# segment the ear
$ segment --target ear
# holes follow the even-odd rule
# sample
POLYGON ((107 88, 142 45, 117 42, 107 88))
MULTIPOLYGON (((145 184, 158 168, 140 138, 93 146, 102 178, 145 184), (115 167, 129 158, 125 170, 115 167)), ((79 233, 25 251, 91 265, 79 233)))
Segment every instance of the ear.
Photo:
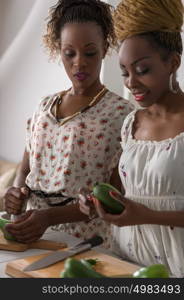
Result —
POLYGON ((181 57, 179 53, 175 52, 174 52, 171 57, 171 69, 172 73, 176 73, 176 72, 180 66, 181 62, 181 57))

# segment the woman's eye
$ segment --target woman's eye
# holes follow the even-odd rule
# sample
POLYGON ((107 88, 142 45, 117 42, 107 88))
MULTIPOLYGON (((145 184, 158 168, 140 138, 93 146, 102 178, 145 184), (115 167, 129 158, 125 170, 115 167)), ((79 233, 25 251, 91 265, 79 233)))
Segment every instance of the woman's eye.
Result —
POLYGON ((121 75, 123 77, 128 77, 130 75, 126 72, 122 72, 121 75))
POLYGON ((96 52, 88 52, 87 51, 86 56, 95 56, 96 54, 96 52))
MULTIPOLYGON (((75 56, 75 53, 70 51, 66 51, 65 53, 64 51, 64 55, 68 57, 72 57, 75 56)), ((89 57, 95 56, 97 52, 86 52, 85 55, 89 57)))
POLYGON ((73 57, 75 54, 72 52, 66 51, 68 52, 63 53, 65 54, 65 56, 69 57, 73 57))
POLYGON ((143 75, 149 72, 149 69, 147 68, 145 69, 137 69, 137 74, 139 75, 143 75))

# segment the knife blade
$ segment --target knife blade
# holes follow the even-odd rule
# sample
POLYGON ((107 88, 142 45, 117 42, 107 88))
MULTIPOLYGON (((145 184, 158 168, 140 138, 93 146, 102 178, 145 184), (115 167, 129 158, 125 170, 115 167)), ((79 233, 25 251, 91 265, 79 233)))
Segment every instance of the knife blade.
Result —
POLYGON ((103 243, 103 240, 101 236, 95 235, 95 236, 91 238, 79 243, 72 247, 71 247, 66 251, 62 251, 58 250, 51 253, 45 257, 38 260, 32 263, 24 268, 23 271, 29 272, 30 271, 34 271, 40 269, 45 268, 51 265, 60 261, 62 261, 67 258, 75 255, 85 251, 89 250, 93 247, 97 246, 103 243))

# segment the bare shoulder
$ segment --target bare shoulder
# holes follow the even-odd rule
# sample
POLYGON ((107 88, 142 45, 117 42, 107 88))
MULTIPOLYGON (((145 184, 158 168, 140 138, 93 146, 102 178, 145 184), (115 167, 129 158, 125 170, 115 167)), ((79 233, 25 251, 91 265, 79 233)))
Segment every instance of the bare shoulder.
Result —
POLYGON ((148 109, 141 109, 137 110, 135 114, 135 118, 134 122, 135 124, 137 123, 141 123, 141 121, 142 121, 146 118, 148 117, 149 113, 148 109))
POLYGON ((148 117, 148 113, 149 115, 148 109, 139 109, 135 112, 134 119, 132 127, 132 132, 134 136, 135 134, 139 128, 141 128, 144 123, 144 122, 148 117))

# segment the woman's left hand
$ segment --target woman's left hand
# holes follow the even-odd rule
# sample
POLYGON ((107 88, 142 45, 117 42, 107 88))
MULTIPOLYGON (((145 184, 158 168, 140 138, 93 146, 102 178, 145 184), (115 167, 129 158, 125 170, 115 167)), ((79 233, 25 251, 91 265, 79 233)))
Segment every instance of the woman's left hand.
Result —
POLYGON ((145 224, 149 224, 150 220, 150 216, 152 212, 153 211, 144 205, 128 199, 123 197, 123 196, 118 194, 113 191, 114 192, 110 192, 111 197, 118 200, 119 201, 121 201, 125 208, 121 214, 112 214, 106 213, 101 204, 96 198, 93 198, 93 201, 96 208, 98 214, 102 219, 119 227, 124 226, 138 225, 145 224))
POLYGON ((30 210, 25 213, 19 220, 14 223, 8 224, 6 225, 6 229, 10 234, 14 236, 17 241, 24 243, 31 243, 37 240, 42 236, 45 231, 49 226, 47 213, 48 209, 44 209, 42 210, 30 210))

